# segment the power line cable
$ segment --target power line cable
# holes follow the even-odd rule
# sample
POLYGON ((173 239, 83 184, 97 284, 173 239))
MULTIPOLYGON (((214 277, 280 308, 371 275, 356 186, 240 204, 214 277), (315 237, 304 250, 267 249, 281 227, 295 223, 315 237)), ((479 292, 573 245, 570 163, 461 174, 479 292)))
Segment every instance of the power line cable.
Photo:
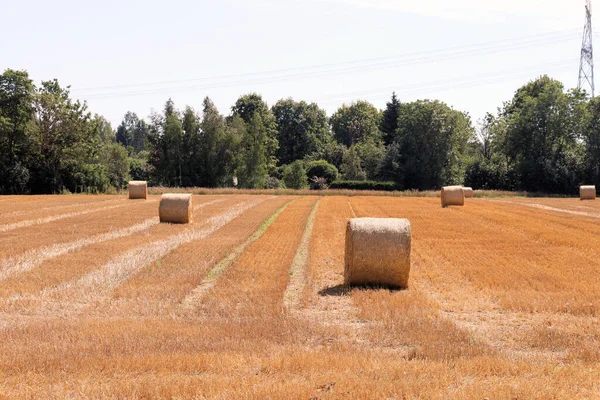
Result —
MULTIPOLYGON (((247 80, 239 79, 235 81, 223 82, 214 82, 202 85, 182 87, 166 87, 160 88, 102 93, 81 93, 80 96, 88 96, 92 98, 110 96, 130 95, 159 93, 163 91, 195 90, 255 83, 260 83, 266 80, 297 79, 301 78, 325 76, 332 74, 359 72, 367 70, 396 67, 445 60, 460 57, 468 57, 479 55, 546 45, 574 39, 573 33, 566 35, 562 33, 558 36, 554 33, 552 37, 542 37, 538 39, 530 39, 541 35, 534 35, 518 42, 492 45, 494 43, 508 42, 508 40, 498 41, 485 43, 483 48, 467 49, 474 46, 461 46, 443 50, 438 54, 440 50, 406 54, 402 56, 382 57, 378 58, 336 63, 309 67, 302 67, 268 71, 257 73, 250 73, 174 81, 167 81, 143 84, 121 85, 91 88, 86 90, 103 90, 117 88, 127 88, 158 85, 210 80, 220 80, 256 76, 247 80), (315 69, 334 66, 339 65, 343 67, 320 71, 309 71, 315 69), (386 62, 371 62, 375 60, 392 60, 386 62), (285 74, 287 72, 300 71, 304 72, 285 74), (359 64, 367 61, 371 63, 364 65, 359 64), (405 59, 393 60, 400 57, 405 59)), ((85 91, 83 89, 73 89, 73 92, 85 91)))
POLYGON ((329 104, 336 103, 347 100, 353 100, 360 96, 365 96, 371 99, 389 98, 390 94, 393 90, 398 95, 405 95, 425 92, 434 90, 439 91, 443 91, 451 89, 461 89, 497 83, 502 83, 512 79, 524 76, 530 76, 533 71, 538 71, 545 74, 549 71, 548 66, 553 71, 572 69, 578 61, 577 59, 566 60, 553 62, 531 68, 509 70, 501 71, 490 76, 480 75, 473 80, 473 76, 467 76, 426 82, 422 82, 408 85, 354 92, 340 93, 321 97, 315 101, 321 104, 329 104))

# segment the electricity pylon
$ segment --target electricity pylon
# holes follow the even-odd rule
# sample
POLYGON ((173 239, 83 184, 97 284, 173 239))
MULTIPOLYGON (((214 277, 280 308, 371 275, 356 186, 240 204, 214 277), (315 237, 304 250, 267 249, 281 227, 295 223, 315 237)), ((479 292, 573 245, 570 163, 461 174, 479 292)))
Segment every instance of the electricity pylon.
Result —
POLYGON ((578 89, 591 89, 591 94, 593 98, 595 94, 594 71, 593 50, 592 37, 593 39, 592 22, 592 13, 591 0, 586 0, 586 20, 585 24, 582 44, 578 84, 578 89))

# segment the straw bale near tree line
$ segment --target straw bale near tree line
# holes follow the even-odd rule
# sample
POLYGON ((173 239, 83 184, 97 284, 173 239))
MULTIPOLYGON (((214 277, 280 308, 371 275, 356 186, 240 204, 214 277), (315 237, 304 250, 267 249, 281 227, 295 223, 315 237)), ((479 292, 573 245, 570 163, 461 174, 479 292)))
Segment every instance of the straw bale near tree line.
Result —
POLYGON ((442 207, 453 206, 464 206, 464 197, 465 199, 464 191, 462 186, 449 186, 441 188, 441 199, 442 207))
POLYGON ((147 185, 147 181, 129 181, 128 184, 129 199, 146 199, 148 194, 147 185))
POLYGON ((596 198, 596 187, 594 186, 580 186, 580 199, 583 200, 595 200, 596 198))

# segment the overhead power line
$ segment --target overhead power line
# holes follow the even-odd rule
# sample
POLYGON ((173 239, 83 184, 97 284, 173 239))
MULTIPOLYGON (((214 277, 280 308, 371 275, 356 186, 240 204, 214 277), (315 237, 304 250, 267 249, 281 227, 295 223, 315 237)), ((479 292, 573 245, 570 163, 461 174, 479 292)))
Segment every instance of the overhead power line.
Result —
POLYGON ((89 99, 96 98, 107 98, 154 94, 168 92, 193 91, 253 84, 272 83, 291 80, 312 78, 390 68, 434 62, 438 62, 456 58, 471 57, 481 55, 548 45, 571 40, 578 37, 576 30, 568 30, 519 38, 483 43, 476 45, 461 46, 449 48, 444 50, 436 50, 405 54, 397 56, 383 57, 305 67, 283 69, 253 73, 249 73, 172 81, 168 81, 140 84, 108 86, 84 89, 73 89, 74 93, 81 97, 89 99), (203 84, 189 85, 189 83, 207 81, 203 84), (101 92, 112 89, 126 89, 124 90, 101 92), (159 85, 171 85, 164 87, 151 87, 159 85))
POLYGON ((389 98, 390 94, 394 92, 399 96, 420 93, 426 93, 434 90, 437 92, 452 89, 461 89, 491 84, 502 83, 515 78, 524 77, 530 77, 533 72, 545 73, 571 69, 576 65, 579 59, 566 59, 542 64, 500 71, 490 74, 471 75, 447 79, 400 85, 361 91, 339 93, 318 97, 316 101, 320 104, 337 103, 341 101, 354 100, 358 97, 367 97, 371 99, 389 98))

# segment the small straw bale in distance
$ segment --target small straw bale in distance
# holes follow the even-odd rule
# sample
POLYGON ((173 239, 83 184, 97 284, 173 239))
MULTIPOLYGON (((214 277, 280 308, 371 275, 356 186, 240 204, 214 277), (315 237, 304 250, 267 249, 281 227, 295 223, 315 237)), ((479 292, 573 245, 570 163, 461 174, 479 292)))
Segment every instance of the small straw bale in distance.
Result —
POLYGON ((594 186, 580 186, 580 199, 583 200, 595 200, 596 198, 596 187, 594 186))
POLYGON ((129 181, 128 184, 129 199, 147 199, 148 192, 147 185, 147 181, 129 181))
POLYGON ((465 198, 473 198, 474 196, 474 190, 470 187, 463 187, 464 197, 465 198))
POLYGON ((459 186, 448 186, 441 189, 441 199, 442 207, 453 206, 453 205, 458 206, 464 206, 464 194, 463 187, 459 186))
POLYGON ((160 222, 186 224, 192 222, 192 211, 193 207, 192 202, 192 194, 162 194, 159 209, 159 214, 160 222))
POLYGON ((411 258, 411 225, 407 219, 385 218, 354 218, 348 220, 346 232, 345 263, 345 285, 372 285, 399 288, 404 288, 408 287, 411 258))

